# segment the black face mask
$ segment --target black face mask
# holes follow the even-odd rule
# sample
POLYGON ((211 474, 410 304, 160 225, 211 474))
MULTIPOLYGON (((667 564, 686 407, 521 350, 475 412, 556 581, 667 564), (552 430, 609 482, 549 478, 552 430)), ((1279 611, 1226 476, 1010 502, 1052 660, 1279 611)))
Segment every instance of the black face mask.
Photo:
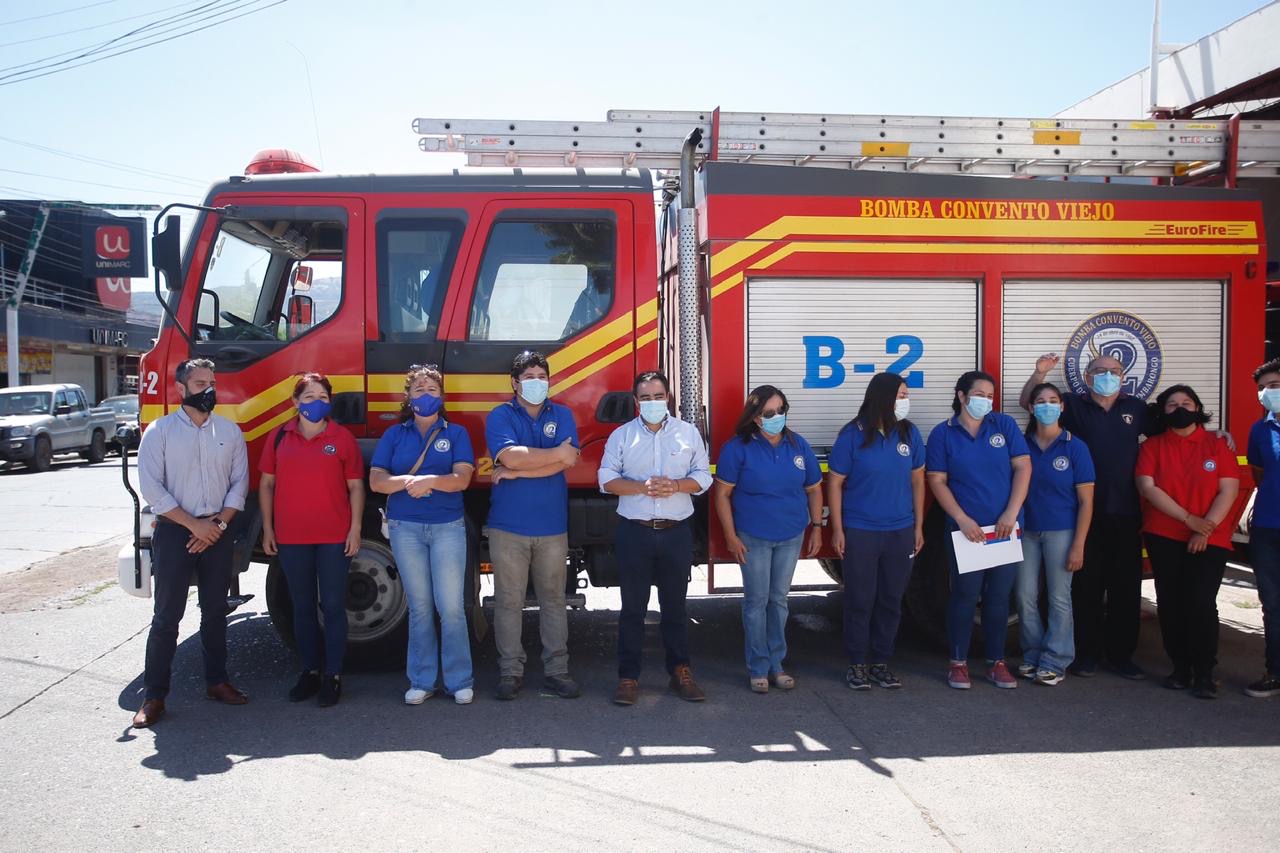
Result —
POLYGON ((216 405, 216 391, 214 387, 210 386, 201 392, 189 394, 182 399, 182 405, 190 407, 202 413, 208 414, 213 411, 216 405))
POLYGON ((1172 428, 1177 429, 1182 429, 1190 426, 1196 423, 1199 413, 1180 407, 1172 411, 1165 414, 1166 423, 1172 428))

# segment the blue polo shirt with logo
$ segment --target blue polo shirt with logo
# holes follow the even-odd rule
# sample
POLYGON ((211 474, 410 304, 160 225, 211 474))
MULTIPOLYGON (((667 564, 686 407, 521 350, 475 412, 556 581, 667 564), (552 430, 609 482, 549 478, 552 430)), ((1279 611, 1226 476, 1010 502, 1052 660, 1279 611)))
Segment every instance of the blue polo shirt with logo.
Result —
MULTIPOLYGON (((1003 412, 992 412, 983 419, 976 436, 971 436, 957 415, 939 424, 931 431, 926 450, 926 472, 946 472, 948 486, 965 514, 981 526, 994 525, 1007 506, 1011 494, 1012 476, 1011 460, 1029 453, 1024 436, 1013 418, 1003 412)), ((956 530, 959 526, 947 515, 948 530, 956 530)), ((1018 520, 1025 527, 1020 509, 1018 520)))
MULTIPOLYGON (((428 441, 430 446, 416 475, 449 475, 457 463, 476 464, 468 432, 462 427, 441 419, 423 436, 412 418, 387 430, 380 439, 370 461, 370 468, 380 468, 395 476, 409 474, 428 441)), ((463 492, 432 491, 428 496, 415 498, 400 490, 387 498, 387 517, 392 520, 434 524, 456 521, 463 516, 463 492)))
POLYGON ((1076 486, 1095 482, 1095 471, 1091 455, 1084 441, 1063 429, 1051 445, 1042 451, 1034 437, 1027 441, 1032 465, 1032 475, 1025 505, 1026 530, 1037 531, 1074 530, 1079 505, 1076 486))
POLYGON ((1280 529, 1280 426, 1273 413, 1268 413, 1265 417, 1252 425, 1248 440, 1247 459, 1250 466, 1262 469, 1263 474, 1254 503, 1252 522, 1255 526, 1280 529))
POLYGON ((761 539, 777 542, 789 540, 804 533, 810 522, 806 489, 821 482, 822 472, 815 454, 808 442, 798 434, 787 429, 776 447, 758 432, 746 442, 735 436, 722 446, 717 460, 716 479, 734 487, 731 498, 735 528, 740 532, 761 539))
MULTIPOLYGON (((564 472, 544 477, 503 480, 492 488, 487 526, 523 536, 554 536, 567 533, 567 481, 564 472)), ((535 422, 514 396, 511 401, 494 408, 486 418, 485 431, 487 445, 495 466, 500 465, 499 454, 508 447, 555 448, 569 438, 575 448, 580 446, 575 421, 569 408, 548 400, 544 404, 535 422)))
POLYGON ((1141 512, 1134 474, 1137 461, 1140 437, 1151 433, 1147 404, 1137 397, 1121 393, 1109 410, 1102 408, 1088 393, 1064 395, 1060 425, 1086 443, 1096 464, 1095 513, 1125 516, 1139 516, 1141 512))
POLYGON ((925 466, 925 442, 914 424, 908 424, 909 430, 905 442, 896 428, 886 436, 877 430, 869 445, 864 446, 866 434, 861 424, 856 421, 840 430, 828 459, 829 470, 846 478, 842 490, 842 525, 847 528, 877 531, 892 531, 912 527, 915 523, 911 481, 912 472, 925 466))

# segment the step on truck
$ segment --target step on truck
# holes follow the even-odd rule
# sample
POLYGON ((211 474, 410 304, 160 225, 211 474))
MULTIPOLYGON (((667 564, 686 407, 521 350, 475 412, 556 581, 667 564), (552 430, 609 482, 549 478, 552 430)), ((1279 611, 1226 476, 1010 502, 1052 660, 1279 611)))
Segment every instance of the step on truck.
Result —
MULTIPOLYGON (((595 475, 608 434, 635 415, 630 390, 636 372, 659 367, 673 378, 680 415, 701 428, 713 453, 730 437, 748 389, 766 382, 785 388, 792 405, 788 422, 823 454, 856 411, 870 375, 887 369, 905 376, 922 433, 949 415, 954 380, 975 367, 999 377, 999 408, 1020 418, 1018 392, 1042 351, 1066 355, 1052 381, 1081 391, 1085 361, 1104 351, 1128 366, 1127 392, 1146 398, 1175 381, 1196 386, 1214 420, 1242 446, 1259 409, 1248 375, 1263 356, 1266 263, 1260 201, 1248 190, 1156 184, 1280 173, 1276 129, 1266 124, 1061 122, 751 114, 617 113, 598 123, 414 121, 423 151, 463 153, 474 168, 406 175, 324 174, 291 151, 265 150, 241 174, 212 185, 181 253, 174 217, 153 242, 156 288, 167 311, 156 345, 140 362, 141 419, 144 425, 179 406, 173 369, 188 356, 212 358, 218 369, 219 412, 241 424, 254 470, 268 432, 293 416, 289 391, 301 371, 322 370, 334 383, 333 417, 356 434, 366 454, 398 416, 407 365, 433 362, 442 366, 449 416, 469 429, 478 456, 475 482, 465 495, 472 576, 488 561, 482 536, 492 464, 484 445, 484 415, 510 398, 508 364, 525 347, 548 354, 553 398, 574 411, 581 441, 581 463, 569 471, 571 585, 615 586, 615 498, 599 493, 595 475)), ((370 494, 363 545, 350 570, 347 597, 352 655, 374 661, 403 655, 407 608, 390 547, 379 531, 378 496, 370 494)), ((941 628, 948 579, 940 516, 934 509, 905 603, 917 623, 941 628)), ((707 565, 713 590, 716 563, 732 561, 705 502, 698 505, 696 563, 707 565)), ((233 531, 238 571, 259 559, 261 522, 254 490, 233 531)), ((121 584, 143 594, 149 526, 142 522, 136 544, 121 555, 121 584)), ((273 560, 266 575, 267 609, 287 639, 290 621, 282 574, 273 560)), ((827 551, 821 563, 837 581, 840 567, 827 551)))

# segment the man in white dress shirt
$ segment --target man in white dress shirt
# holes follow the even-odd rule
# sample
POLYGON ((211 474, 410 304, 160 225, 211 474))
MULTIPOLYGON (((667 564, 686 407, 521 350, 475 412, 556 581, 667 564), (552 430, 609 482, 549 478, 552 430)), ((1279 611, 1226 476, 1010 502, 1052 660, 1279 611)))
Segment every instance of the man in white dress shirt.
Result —
POLYGON ((692 559, 692 495, 704 493, 712 483, 706 445, 695 427, 670 413, 669 381, 661 372, 651 371, 637 375, 633 388, 639 416, 615 430, 608 438, 597 478, 603 492, 619 496, 618 512, 621 517, 613 548, 619 565, 622 604, 618 632, 619 684, 613 701, 620 705, 633 705, 637 699, 645 619, 652 586, 657 586, 670 689, 687 701, 702 701, 706 696, 693 679, 689 663, 686 609, 688 577, 692 559))

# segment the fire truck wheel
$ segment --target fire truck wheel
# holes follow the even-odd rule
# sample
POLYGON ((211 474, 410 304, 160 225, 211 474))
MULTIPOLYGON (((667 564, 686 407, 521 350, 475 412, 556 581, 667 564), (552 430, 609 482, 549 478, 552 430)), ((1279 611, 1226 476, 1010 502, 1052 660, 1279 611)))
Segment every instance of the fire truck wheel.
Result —
POLYGON ((839 559, 824 558, 820 558, 819 561, 821 567, 831 580, 838 584, 843 584, 842 569, 842 563, 839 559))
MULTIPOLYGON (((402 665, 406 654, 408 631, 408 606, 390 547, 382 542, 364 539, 360 550, 352 560, 347 577, 347 607, 348 639, 345 666, 354 669, 393 669, 402 665)), ((293 615, 287 580, 276 558, 269 565, 266 583, 266 595, 269 614, 278 633, 287 646, 294 648, 293 615)), ((318 615, 323 629, 323 613, 318 615)))

